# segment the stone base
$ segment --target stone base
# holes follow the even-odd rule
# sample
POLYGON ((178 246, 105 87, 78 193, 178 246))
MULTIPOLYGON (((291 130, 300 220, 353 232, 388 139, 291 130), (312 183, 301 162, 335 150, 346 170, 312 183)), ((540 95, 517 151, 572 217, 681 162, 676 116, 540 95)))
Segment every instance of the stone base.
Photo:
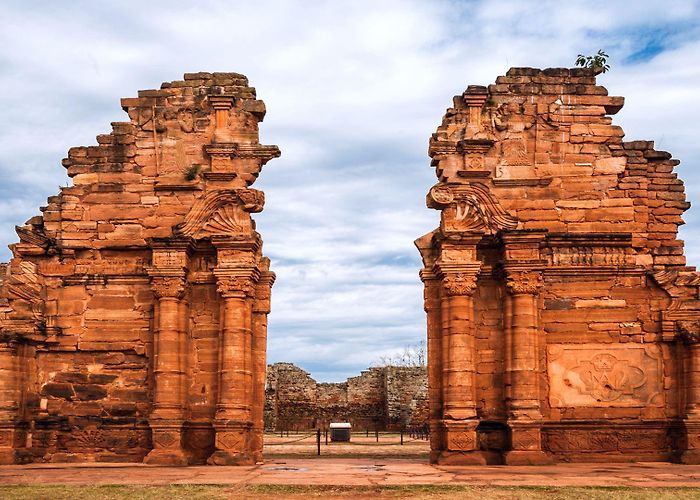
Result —
POLYGON ((503 461, 500 453, 496 452, 474 450, 472 451, 442 451, 431 457, 431 462, 440 465, 502 465, 503 461))
POLYGON ((694 449, 692 450, 687 450, 683 452, 680 458, 680 462, 684 464, 695 465, 700 464, 700 449, 694 449))
POLYGON ((256 461, 255 458, 247 454, 230 452, 223 450, 217 450, 211 455, 207 461, 207 465, 218 465, 222 466, 227 465, 255 465, 256 461))
POLYGON ((250 422, 230 421, 223 421, 215 422, 214 427, 216 432, 215 443, 216 451, 207 459, 207 464, 212 465, 254 465, 256 461, 250 448, 250 438, 251 426, 250 422))
POLYGON ((16 450, 12 448, 6 447, 0 447, 0 465, 12 465, 17 463, 17 457, 16 450))
POLYGON ((550 465, 556 462, 552 456, 542 451, 513 450, 504 453, 504 463, 507 465, 550 465))
POLYGON ((182 450, 158 448, 159 449, 153 449, 144 459, 144 463, 151 465, 185 466, 189 465, 189 461, 185 454, 182 450))

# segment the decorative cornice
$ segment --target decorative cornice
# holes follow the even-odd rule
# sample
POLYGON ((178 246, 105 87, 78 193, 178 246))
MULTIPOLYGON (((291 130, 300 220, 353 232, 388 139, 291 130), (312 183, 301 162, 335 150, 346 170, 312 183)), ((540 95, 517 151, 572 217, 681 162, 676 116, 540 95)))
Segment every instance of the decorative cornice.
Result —
POLYGON ((155 296, 159 299, 165 299, 169 298, 174 299, 181 299, 184 295, 186 288, 186 284, 184 278, 180 277, 173 277, 155 276, 157 277, 152 277, 151 286, 155 296))
POLYGON ((543 285, 542 275, 540 272, 526 271, 521 272, 512 272, 507 275, 506 284, 509 292, 514 295, 521 294, 537 294, 543 285))
POLYGON ((281 154, 278 146, 274 145, 264 145, 256 143, 216 143, 203 146, 205 152, 211 156, 227 157, 232 159, 236 158, 243 159, 259 159, 263 165, 273 158, 278 158, 281 154))

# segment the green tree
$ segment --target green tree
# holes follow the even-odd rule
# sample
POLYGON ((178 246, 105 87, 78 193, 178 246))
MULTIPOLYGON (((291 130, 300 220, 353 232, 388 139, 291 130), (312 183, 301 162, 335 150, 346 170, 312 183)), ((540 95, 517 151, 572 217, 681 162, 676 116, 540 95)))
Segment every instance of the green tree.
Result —
POLYGON ((606 63, 609 55, 601 49, 594 55, 586 56, 582 54, 579 54, 575 62, 576 66, 584 67, 593 69, 595 74, 606 73, 611 67, 606 63))

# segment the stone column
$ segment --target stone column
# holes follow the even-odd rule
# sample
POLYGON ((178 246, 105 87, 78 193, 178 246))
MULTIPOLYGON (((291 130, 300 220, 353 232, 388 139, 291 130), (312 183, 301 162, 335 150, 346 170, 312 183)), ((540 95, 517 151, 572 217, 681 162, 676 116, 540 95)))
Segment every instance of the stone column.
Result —
POLYGON ((267 318, 271 308, 271 289, 275 279, 275 273, 267 271, 262 273, 256 288, 255 300, 253 305, 252 358, 253 384, 252 407, 251 411, 252 429, 250 446, 256 463, 262 461, 263 457, 264 417, 266 370, 267 366, 266 358, 267 338, 267 318))
POLYGON ((683 386, 685 390, 685 408, 684 423, 686 431, 687 447, 681 457, 682 462, 688 464, 700 464, 700 321, 677 321, 678 338, 682 341, 685 352, 683 386))
POLYGON ((16 460, 16 450, 18 437, 16 427, 19 417, 19 360, 17 346, 14 342, 0 344, 0 465, 14 464, 16 460))
POLYGON ((541 442, 542 416, 540 406, 540 398, 539 381, 541 374, 540 364, 538 294, 542 286, 542 277, 539 272, 527 271, 517 271, 508 273, 506 285, 510 294, 509 307, 509 323, 506 327, 506 354, 507 380, 509 384, 507 403, 508 421, 511 432, 511 450, 505 454, 507 464, 535 464, 552 463, 551 459, 542 451, 541 442))
POLYGON ((443 295, 441 301, 443 331, 442 346, 444 354, 443 359, 443 378, 445 382, 443 394, 443 425, 445 429, 445 451, 439 462, 448 463, 453 460, 462 464, 470 463, 485 464, 485 458, 478 452, 477 427, 475 370, 476 366, 476 347, 475 343, 473 294, 476 288, 479 264, 446 267, 442 265, 440 269, 443 280, 443 295))
POLYGON ((153 450, 148 454, 144 461, 150 464, 187 465, 188 461, 183 450, 184 403, 182 398, 183 370, 182 333, 180 329, 181 319, 180 301, 184 294, 186 284, 183 276, 152 276, 152 289, 158 301, 158 329, 154 343, 154 379, 155 387, 152 410, 149 420, 152 433, 153 450))
POLYGON ((441 425, 443 408, 442 392, 443 388, 442 338, 441 337, 442 327, 440 303, 440 281, 436 274, 426 268, 420 271, 420 277, 424 284, 424 307, 427 317, 427 357, 429 404, 429 418, 431 449, 431 462, 435 463, 438 459, 439 451, 445 449, 444 430, 441 425))
POLYGON ((216 434, 215 451, 208 460, 209 465, 238 465, 255 463, 248 447, 251 428, 252 383, 251 378, 251 361, 250 348, 252 341, 251 325, 252 321, 251 301, 255 290, 255 277, 253 272, 229 269, 221 272, 215 271, 218 283, 218 289, 223 301, 223 314, 219 356, 220 360, 218 400, 214 424, 216 434))

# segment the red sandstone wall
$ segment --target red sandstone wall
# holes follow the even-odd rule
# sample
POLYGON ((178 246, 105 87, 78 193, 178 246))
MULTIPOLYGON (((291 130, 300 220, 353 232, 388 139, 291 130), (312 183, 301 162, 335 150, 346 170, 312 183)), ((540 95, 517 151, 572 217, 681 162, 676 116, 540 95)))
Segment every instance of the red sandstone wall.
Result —
POLYGON ((350 422, 356 430, 399 430, 408 426, 421 426, 427 421, 427 382, 425 369, 421 367, 389 367, 371 368, 342 383, 317 383, 304 371, 290 363, 277 363, 268 367, 266 397, 266 428, 278 430, 302 430, 316 427, 325 428, 332 422, 350 422))
MULTIPOLYGON (((22 371, 9 374, 18 394, 5 396, 6 412, 0 416, 0 431, 15 450, 7 453, 19 461, 141 461, 156 443, 168 448, 181 438, 189 460, 203 462, 214 450, 213 420, 221 391, 220 339, 222 334, 221 312, 231 291, 224 274, 251 272, 251 292, 247 296, 253 315, 266 309, 263 282, 271 280, 250 213, 262 210, 263 193, 249 189, 264 163, 280 154, 276 146, 265 146, 258 143, 258 125, 266 110, 245 77, 235 73, 197 73, 121 101, 129 121, 112 123, 112 132, 97 136, 97 146, 71 148, 63 164, 73 184, 49 199, 41 214, 17 229, 20 242, 11 246, 13 254, 2 284, 3 309, 0 318, 0 338, 9 354, 21 360, 22 371), (172 408, 167 427, 157 441, 153 437, 158 370, 168 372, 160 382, 172 408), (177 304, 164 321, 158 298, 172 296, 177 304), (175 343, 165 338, 164 325, 173 332, 175 343), (159 355, 166 368, 153 369, 159 355), (261 299, 254 303, 249 295, 258 293, 261 299), (158 349, 158 334, 164 338, 158 349)), ((253 357, 246 364, 246 398, 253 398, 253 357)), ((252 347, 249 339, 238 355, 247 357, 252 347)))
POLYGON ((693 457, 698 444, 688 444, 683 425, 693 429, 698 398, 695 335, 700 315, 697 272, 685 266, 682 241, 676 238, 682 212, 689 207, 669 153, 656 151, 648 141, 623 142, 624 131, 611 120, 625 99, 608 95, 589 70, 513 68, 489 87, 471 86, 455 99, 430 143, 430 152, 439 182, 428 194, 428 206, 441 210, 440 228, 416 241, 423 257, 428 327, 433 461, 489 462, 527 463, 550 460, 663 460, 693 457), (500 433, 498 448, 483 446, 482 432, 500 433))

